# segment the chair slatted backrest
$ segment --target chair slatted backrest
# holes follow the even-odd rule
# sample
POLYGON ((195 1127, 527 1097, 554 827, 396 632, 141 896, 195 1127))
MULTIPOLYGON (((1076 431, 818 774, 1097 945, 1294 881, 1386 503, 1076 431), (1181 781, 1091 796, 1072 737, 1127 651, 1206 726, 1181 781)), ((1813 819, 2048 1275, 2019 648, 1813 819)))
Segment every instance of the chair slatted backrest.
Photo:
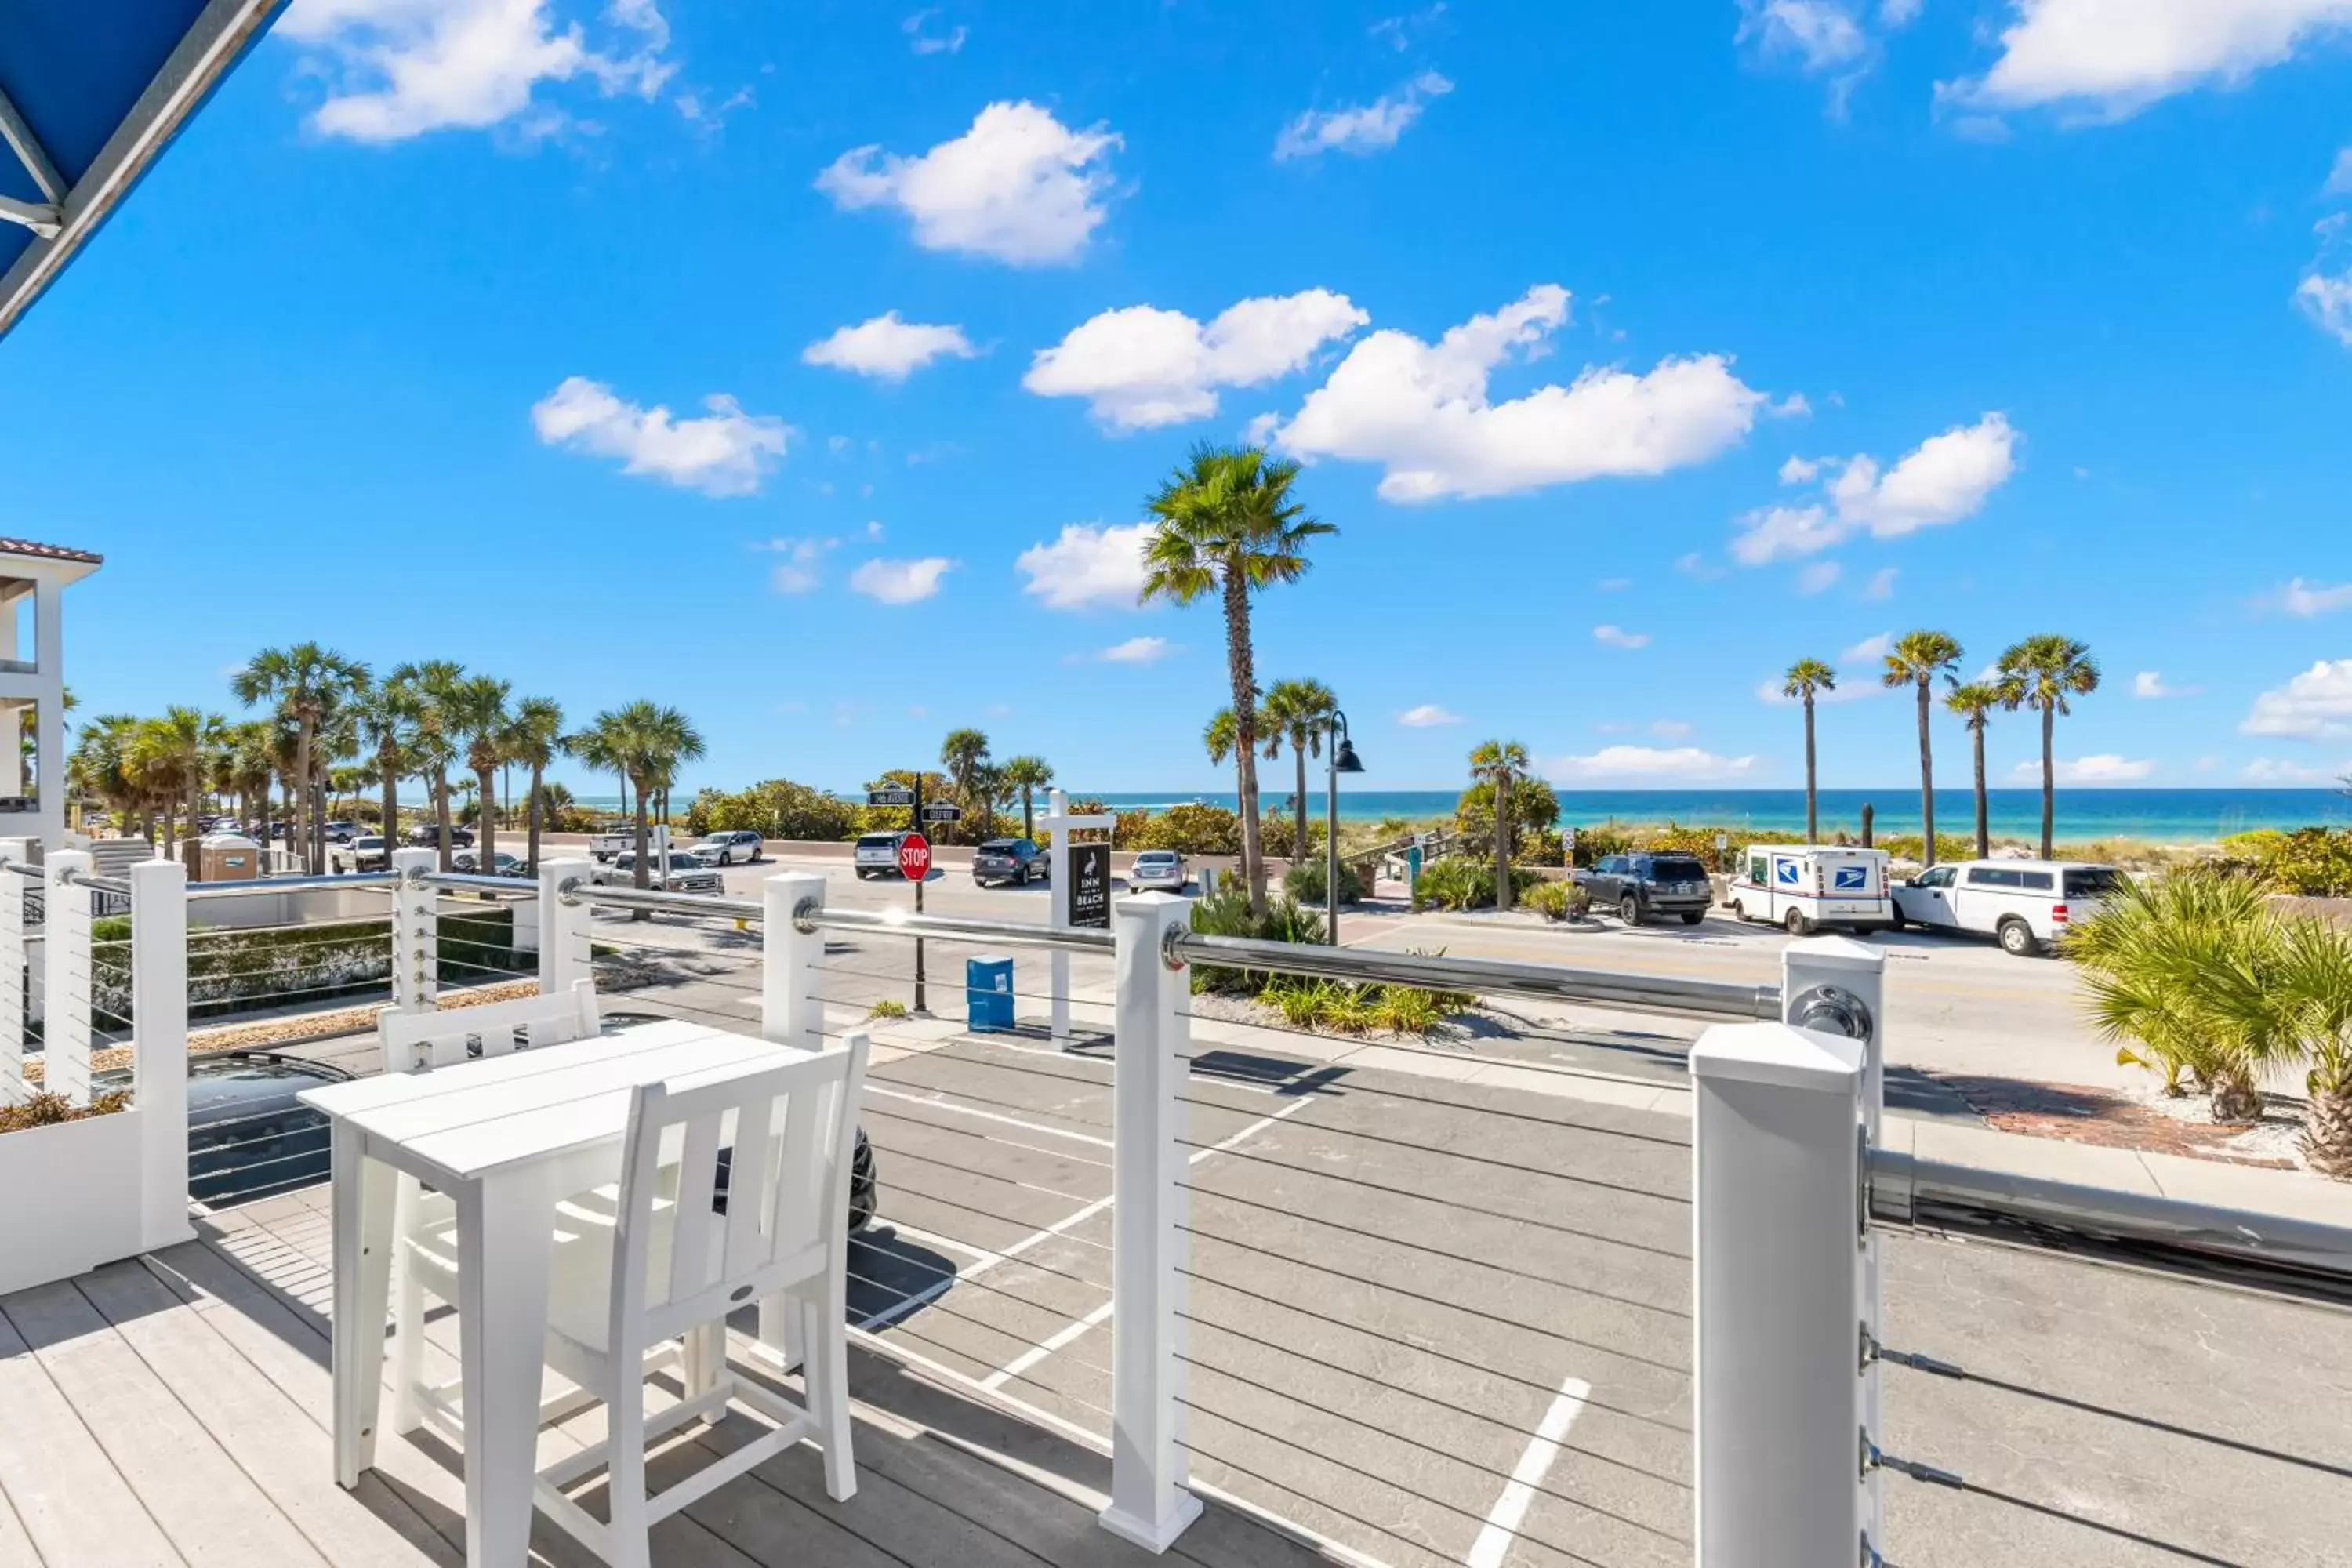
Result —
POLYGON ((868 1052, 867 1036, 857 1030, 835 1047, 814 1053, 779 1049, 778 1061, 682 1078, 636 1090, 625 1139, 608 1345, 644 1348, 847 1261, 849 1194, 857 1110, 868 1052), (716 1175, 719 1149, 731 1147, 725 1213, 715 1212, 716 1175), (671 1202, 666 1237, 654 1222, 656 1200, 671 1202))
POLYGON ((377 1015, 383 1072, 390 1074, 434 1070, 472 1058, 499 1057, 522 1047, 541 1047, 586 1038, 599 1032, 600 1020, 593 980, 582 979, 564 991, 473 1007, 418 1013, 385 1009, 377 1015))

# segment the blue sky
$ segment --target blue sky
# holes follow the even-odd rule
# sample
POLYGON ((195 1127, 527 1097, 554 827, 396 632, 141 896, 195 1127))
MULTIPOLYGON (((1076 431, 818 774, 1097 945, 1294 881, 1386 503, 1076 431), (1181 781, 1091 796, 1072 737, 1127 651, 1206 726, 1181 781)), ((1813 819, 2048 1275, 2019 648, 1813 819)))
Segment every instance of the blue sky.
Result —
MULTIPOLYGON (((1215 788, 1197 733, 1227 693, 1216 613, 1131 605, 1139 502, 1192 442, 1258 437, 1307 460, 1299 494, 1341 533, 1256 611, 1261 671, 1333 684, 1380 786, 1454 785, 1477 740, 1516 737, 1565 785, 1801 783, 1798 717, 1758 689, 1799 655, 1843 661, 1867 690, 1872 638, 1926 625, 1958 636, 1972 673, 2020 635, 2063 630, 2093 645, 2107 683, 2060 728, 2068 776, 2087 783, 2314 783, 2352 763, 2352 5, 2336 0, 1697 0, 1672 6, 1147 0, 913 5, 527 0, 298 0, 101 237, 1 349, 0 420, 14 468, 5 531, 105 552, 108 566, 70 595, 68 669, 87 712, 231 702, 224 673, 258 647, 313 637, 373 663, 453 657, 587 713, 643 695, 686 708, 712 742, 697 784, 784 775, 836 785, 930 755, 952 724, 1049 758, 1076 789, 1215 788)), ((1881 696, 1823 710, 1823 783, 1898 784, 1916 769, 1908 704, 1881 696)), ((2023 715, 1993 730, 1996 782, 2035 752, 2023 715)), ((1939 719, 1939 776, 1966 783, 1966 736, 1939 719)))

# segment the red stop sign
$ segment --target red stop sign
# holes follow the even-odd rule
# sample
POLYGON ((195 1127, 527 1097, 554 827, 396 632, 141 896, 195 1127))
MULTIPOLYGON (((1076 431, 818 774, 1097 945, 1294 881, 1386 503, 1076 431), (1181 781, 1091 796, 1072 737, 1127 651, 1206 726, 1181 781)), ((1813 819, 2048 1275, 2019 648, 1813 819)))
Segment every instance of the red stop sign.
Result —
POLYGON ((909 880, 920 880, 926 877, 931 863, 931 850, 927 839, 920 833, 910 833, 900 841, 898 850, 898 862, 902 872, 909 880))

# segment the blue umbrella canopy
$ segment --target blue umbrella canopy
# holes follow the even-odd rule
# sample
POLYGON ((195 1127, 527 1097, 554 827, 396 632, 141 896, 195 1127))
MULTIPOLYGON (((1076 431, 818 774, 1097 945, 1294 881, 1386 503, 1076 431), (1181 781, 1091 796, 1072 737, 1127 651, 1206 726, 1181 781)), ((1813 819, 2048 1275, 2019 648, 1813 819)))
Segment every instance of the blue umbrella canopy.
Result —
POLYGON ((5 335, 105 220, 283 7, 286 0, 8 0, 0 8, 0 335, 5 335))

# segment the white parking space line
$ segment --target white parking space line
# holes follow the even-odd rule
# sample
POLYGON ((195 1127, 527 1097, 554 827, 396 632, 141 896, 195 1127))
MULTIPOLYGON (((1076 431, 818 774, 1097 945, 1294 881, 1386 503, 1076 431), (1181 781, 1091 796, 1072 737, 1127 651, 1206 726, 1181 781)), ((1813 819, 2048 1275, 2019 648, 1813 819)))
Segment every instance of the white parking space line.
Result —
POLYGON ((982 1388, 994 1390, 1024 1373, 1108 1321, 1112 1315, 1114 1303, 1107 1301, 1098 1307, 1034 1346, 981 1381, 982 1388))
POLYGON ((961 1104, 949 1097, 949 1090, 919 1095, 880 1087, 870 1078, 866 1080, 865 1092, 870 1095, 931 1106, 944 1110, 1108 1149, 1113 1146, 1109 1139, 1065 1130, 961 1104))
POLYGON ((1591 1391, 1586 1382, 1571 1377, 1565 1381, 1512 1472, 1511 1476, 1465 1561, 1465 1568, 1501 1568, 1541 1481, 1560 1451, 1560 1446, 1591 1391))

